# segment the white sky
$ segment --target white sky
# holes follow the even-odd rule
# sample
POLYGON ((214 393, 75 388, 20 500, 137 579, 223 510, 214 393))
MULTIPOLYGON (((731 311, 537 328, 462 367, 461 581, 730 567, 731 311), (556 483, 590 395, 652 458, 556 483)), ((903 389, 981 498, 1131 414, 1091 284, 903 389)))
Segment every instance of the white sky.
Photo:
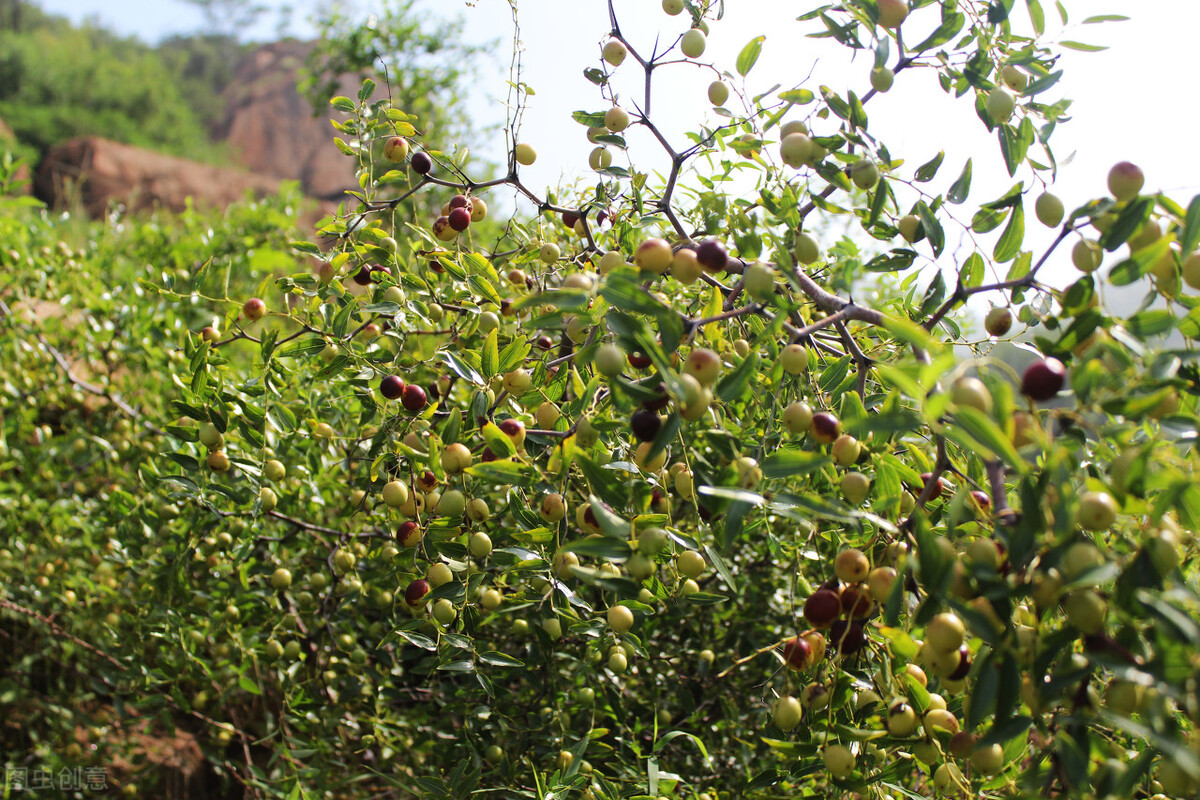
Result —
MULTIPOLYGON (((1148 189, 1163 189, 1184 206, 1200 188, 1200 162, 1185 149, 1200 112, 1183 91, 1194 66, 1193 33, 1200 28, 1200 4, 1175 0, 1063 0, 1072 20, 1063 32, 1051 0, 1045 0, 1048 40, 1071 39, 1110 47, 1099 54, 1064 51, 1060 64, 1066 75, 1043 99, 1073 98, 1072 120, 1059 128, 1051 140, 1061 167, 1056 190, 1070 208, 1105 192, 1105 175, 1114 162, 1131 159, 1144 169, 1148 189), (1130 21, 1080 26, 1084 17, 1123 13, 1130 21)), ((526 113, 522 138, 538 147, 539 161, 524 171, 527 182, 538 189, 589 174, 585 161, 592 146, 569 112, 606 108, 598 90, 583 77, 584 68, 599 65, 599 50, 609 26, 604 0, 520 0, 525 82, 535 89, 526 113)), ((968 156, 974 157, 974 183, 961 217, 968 220, 974 204, 1001 195, 1016 180, 1031 181, 1027 170, 1010 179, 1003 167, 996 140, 976 117, 968 97, 953 102, 937 87, 934 70, 911 70, 899 76, 892 91, 868 103, 872 131, 907 163, 899 170, 906 175, 941 149, 947 151, 943 168, 927 191, 946 192, 968 156)), ((837 44, 804 38, 814 25, 793 20, 809 4, 766 0, 726 0, 726 18, 712 24, 708 48, 701 61, 732 72, 737 52, 754 36, 766 34, 762 55, 748 79, 751 93, 779 83, 786 89, 812 75, 804 86, 865 91, 872 58, 868 52, 852 63, 837 44)), ((470 41, 500 40, 493 61, 484 63, 468 100, 479 124, 503 122, 512 27, 507 0, 474 0, 473 4, 418 0, 418 7, 434 14, 462 14, 470 41)), ((182 3, 123 0, 43 0, 43 7, 78 20, 91 16, 117 31, 153 41, 166 34, 199 29, 202 16, 182 3)), ((685 142, 682 134, 706 118, 716 121, 704 96, 713 71, 690 65, 666 66, 655 77, 654 115, 674 143, 685 142)), ((668 17, 657 0, 617 0, 618 19, 635 45, 648 51, 656 38, 669 43, 687 28, 686 16, 668 17)), ((665 164, 649 135, 637 130, 629 137, 636 164, 642 168, 665 164)), ((903 26, 911 43, 937 24, 937 6, 917 10, 903 26)), ((616 89, 641 98, 641 73, 630 58, 617 72, 616 89)), ((1046 276, 1063 285, 1075 276, 1064 251, 1046 276)), ((304 35, 312 29, 303 21, 313 6, 311 0, 297 0, 292 34, 304 35)), ((1031 201, 1027 206, 1027 247, 1049 239, 1032 216, 1031 201)), ((503 141, 468 143, 473 151, 502 162, 503 141)), ((252 32, 255 38, 269 38, 275 30, 271 20, 252 32)), ((1023 2, 1016 2, 1015 20, 1027 25, 1023 2)), ((959 236, 947 230, 947 252, 953 252, 959 236)), ((276 9, 282 0, 267 0, 276 9)))

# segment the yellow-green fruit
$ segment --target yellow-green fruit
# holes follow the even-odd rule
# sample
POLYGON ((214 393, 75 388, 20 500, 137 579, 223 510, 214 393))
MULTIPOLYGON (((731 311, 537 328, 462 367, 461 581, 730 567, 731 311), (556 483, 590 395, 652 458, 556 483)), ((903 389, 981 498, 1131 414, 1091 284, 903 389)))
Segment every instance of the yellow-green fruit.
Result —
POLYGON ((814 144, 810 137, 803 133, 791 133, 783 138, 780 145, 780 152, 781 158, 786 165, 794 168, 798 168, 810 162, 814 152, 814 144))
POLYGON ((749 295, 759 300, 769 299, 773 295, 775 288, 775 270, 769 265, 759 262, 755 262, 746 269, 743 276, 744 288, 749 295))
POLYGON ((821 248, 817 246, 817 240, 813 238, 806 233, 798 233, 796 236, 796 260, 803 264, 815 264, 821 256, 821 248))
POLYGON ((689 578, 695 579, 700 577, 704 572, 707 565, 703 555, 693 550, 685 550, 676 558, 676 566, 680 573, 689 578))
POLYGON ((1063 203, 1058 197, 1046 191, 1035 200, 1035 215, 1042 224, 1048 227, 1057 227, 1063 219, 1065 211, 1063 203))
POLYGON ((954 382, 951 392, 951 399, 957 406, 974 408, 986 414, 990 413, 992 408, 992 397, 985 384, 976 377, 964 376, 954 382))
POLYGON ((813 414, 811 407, 806 403, 797 401, 788 405, 783 412, 782 419, 784 426, 791 434, 805 434, 811 426, 813 414))
POLYGON ((612 153, 607 147, 599 146, 592 150, 589 156, 589 167, 594 170, 598 171, 606 169, 612 166, 612 153))
POLYGON ((609 628, 615 633, 620 634, 626 633, 633 628, 634 620, 634 615, 631 609, 625 606, 617 605, 609 608, 607 614, 607 620, 609 628))
POLYGON ((850 776, 854 770, 855 762, 855 756, 848 747, 838 744, 826 746, 823 755, 823 760, 826 770, 835 778, 841 780, 850 776))
POLYGON ((616 132, 620 132, 626 129, 630 122, 629 114, 622 108, 618 106, 614 106, 605 113, 605 126, 611 131, 616 132))
POLYGON ((613 66, 619 66, 625 59, 627 55, 627 50, 622 42, 615 40, 610 40, 604 45, 602 53, 604 60, 613 66))
POLYGON ((535 162, 537 155, 536 150, 530 145, 526 143, 517 143, 514 149, 514 155, 516 160, 519 164, 527 166, 531 165, 535 162))
POLYGON ((897 227, 902 237, 907 243, 912 244, 923 238, 923 229, 921 219, 916 215, 910 214, 901 218, 897 223, 897 227))
POLYGON ((1024 72, 1014 65, 1007 65, 1001 70, 1000 77, 1005 86, 1015 92, 1019 93, 1024 92, 1028 85, 1029 78, 1028 74, 1024 72))
POLYGON ((791 344, 784 347, 780 355, 780 362, 785 373, 796 376, 806 373, 809 367, 809 359, 807 349, 801 344, 791 344))
POLYGON ((1096 634, 1103 630, 1107 611, 1107 603, 1095 592, 1089 589, 1080 589, 1071 592, 1064 601, 1063 606, 1069 622, 1075 627, 1085 634, 1096 634))
POLYGON ((708 97, 711 103, 716 107, 723 107, 728 100, 730 93, 728 85, 721 81, 714 81, 708 88, 708 97))
POLYGON ((276 482, 283 480, 286 476, 286 468, 279 460, 269 460, 264 464, 263 474, 269 481, 276 482))
POLYGON ((786 695, 778 698, 772 706, 772 720, 777 727, 784 731, 790 731, 796 728, 799 724, 803 714, 803 709, 799 700, 792 696, 786 695))
POLYGON ((872 88, 881 93, 885 93, 890 90, 894 82, 894 74, 892 70, 886 67, 877 67, 871 70, 870 81, 872 88))
POLYGON ((851 506, 860 506, 869 492, 870 482, 866 476, 858 472, 848 472, 841 478, 840 487, 843 496, 851 506))
POLYGON ((868 190, 872 188, 878 183, 880 175, 879 169, 875 162, 869 158, 863 158, 851 165, 850 170, 850 176, 852 181, 859 189, 868 190))
POLYGON ((1015 98, 1007 89, 997 86, 989 92, 986 105, 989 118, 997 125, 1007 123, 1012 117, 1015 110, 1015 98))
POLYGON ((680 43, 680 48, 684 55, 690 58, 698 58, 705 52, 706 46, 706 37, 703 31, 693 28, 684 35, 680 43))
POLYGON ((399 508, 407 503, 409 496, 409 492, 407 487, 403 482, 393 480, 385 484, 381 492, 382 498, 387 505, 394 508, 399 508))
POLYGON ((1071 257, 1075 267, 1085 273, 1090 273, 1100 266, 1102 259, 1102 252, 1098 243, 1081 238, 1073 247, 1071 257))

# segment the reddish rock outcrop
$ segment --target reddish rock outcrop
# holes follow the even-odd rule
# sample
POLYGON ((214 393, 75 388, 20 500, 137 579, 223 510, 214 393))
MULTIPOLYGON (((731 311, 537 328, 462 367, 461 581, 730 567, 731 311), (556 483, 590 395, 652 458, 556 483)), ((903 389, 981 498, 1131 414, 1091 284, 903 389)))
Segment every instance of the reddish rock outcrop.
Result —
MULTIPOLYGON (((355 185, 355 161, 339 152, 333 144, 335 133, 329 122, 331 110, 314 116, 311 103, 298 90, 299 72, 313 46, 310 42, 284 41, 264 45, 248 53, 239 63, 233 80, 225 91, 226 118, 215 128, 216 139, 225 141, 240 164, 256 173, 298 181, 306 195, 327 200, 342 200, 344 190, 355 185)), ((359 85, 352 76, 343 81, 338 93, 354 97, 359 85)))
POLYGON ((35 178, 35 193, 52 207, 70 207, 77 202, 92 217, 104 216, 110 201, 121 202, 131 212, 163 207, 175 211, 183 210, 189 197, 197 206, 222 208, 251 194, 259 197, 277 192, 280 183, 279 179, 230 168, 211 166, 95 137, 68 140, 47 152, 35 178))

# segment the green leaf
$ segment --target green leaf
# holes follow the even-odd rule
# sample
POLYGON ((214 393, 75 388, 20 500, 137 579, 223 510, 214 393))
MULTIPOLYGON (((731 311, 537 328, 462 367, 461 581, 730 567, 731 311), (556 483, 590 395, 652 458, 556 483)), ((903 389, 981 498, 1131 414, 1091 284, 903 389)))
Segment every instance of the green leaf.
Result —
POLYGON ((945 151, 939 151, 937 155, 932 159, 918 168, 915 175, 916 182, 928 182, 934 178, 945 157, 945 151))
POLYGON ((466 473, 481 480, 490 482, 497 485, 531 485, 538 477, 531 466, 522 463, 504 460, 496 460, 490 462, 480 463, 467 468, 466 473))
POLYGON ((505 434, 494 422, 488 421, 481 428, 481 433, 487 446, 497 458, 507 458, 515 454, 516 448, 511 438, 505 434))
POLYGON ((991 418, 976 408, 961 406, 954 411, 957 426, 947 426, 946 435, 959 443, 978 452, 986 458, 996 455, 1016 470, 1025 471, 1026 464, 1014 447, 1011 441, 991 418))
POLYGON ((999 263, 1003 263, 1014 259, 1020 251, 1024 237, 1024 218, 1023 205, 1018 203, 1014 207, 1008 223, 993 252, 993 259, 999 263))
POLYGON ((760 359, 757 351, 750 353, 734 370, 723 377, 718 384, 716 393, 720 400, 727 403, 741 398, 745 393, 752 377, 758 374, 760 359))
POLYGON ((736 67, 737 71, 741 76, 745 77, 753 67, 757 61, 762 50, 762 45, 765 40, 765 36, 760 35, 754 38, 743 47, 738 56, 736 62, 736 67))
POLYGON ((485 651, 477 654, 478 659, 483 662, 490 665, 511 668, 524 667, 525 663, 517 659, 503 653, 496 651, 485 651))
POLYGON ((832 462, 829 457, 817 453, 796 449, 780 449, 765 458, 761 465, 765 477, 778 478, 813 472, 832 462))
POLYGON ((1184 225, 1180 240, 1182 252, 1185 256, 1192 253, 1200 242, 1200 194, 1193 198, 1188 207, 1184 225))
POLYGON ((499 368, 498 339, 498 331, 494 329, 489 332, 483 345, 481 353, 481 369, 484 377, 489 379, 497 374, 499 368))
POLYGON ((290 342, 275 350, 274 356, 282 358, 294 358, 314 355, 324 349, 326 342, 320 337, 307 337, 290 342))
POLYGON ((1084 52, 1097 52, 1109 49, 1105 46, 1093 45, 1070 40, 1062 40, 1059 45, 1068 49, 1084 52))
POLYGON ((972 177, 972 160, 968 159, 960 175, 951 187, 946 198, 949 203, 956 204, 960 204, 964 202, 969 195, 972 177))
POLYGON ((1169 332, 1174 328, 1176 321, 1174 314, 1166 309, 1153 309, 1140 312, 1126 319, 1126 326, 1129 331, 1140 338, 1145 338, 1159 335, 1169 332))

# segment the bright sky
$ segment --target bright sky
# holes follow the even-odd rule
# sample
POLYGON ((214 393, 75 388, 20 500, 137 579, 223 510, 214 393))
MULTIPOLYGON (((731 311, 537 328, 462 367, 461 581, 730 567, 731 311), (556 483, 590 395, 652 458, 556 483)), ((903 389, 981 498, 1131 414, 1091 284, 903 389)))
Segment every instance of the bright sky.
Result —
MULTIPOLYGON (((1061 167, 1056 190, 1070 208, 1104 192, 1107 169, 1118 160, 1133 160, 1143 168, 1149 189, 1161 188, 1184 205, 1200 190, 1200 160, 1187 155, 1187 132, 1196 130, 1200 109, 1182 96, 1182 78, 1194 70, 1193 32, 1200 29, 1200 4, 1166 0, 1062 0, 1072 19, 1064 31, 1051 1, 1045 0, 1048 41, 1067 39, 1109 46, 1099 54, 1064 51, 1060 64, 1066 75, 1044 98, 1072 97, 1071 119, 1051 139, 1061 167), (1082 25, 1084 17, 1123 13, 1130 21, 1082 25)), ((585 68, 599 65, 599 50, 609 26, 604 0, 520 0, 524 81, 533 88, 521 137, 539 149, 539 162, 524 171, 529 185, 540 188, 590 174, 585 163, 590 149, 582 127, 569 118, 572 110, 602 111, 607 105, 582 73, 585 68)), ((1017 180, 1031 181, 1027 171, 1010 180, 1003 168, 996 140, 976 117, 967 98, 952 102, 937 86, 934 70, 911 70, 898 76, 894 89, 867 105, 874 132, 907 162, 900 170, 906 175, 940 150, 947 151, 942 171, 926 190, 945 193, 968 157, 974 157, 974 180, 968 205, 1000 196, 1017 180)), ((737 52, 754 36, 766 34, 761 58, 749 77, 749 92, 764 91, 776 84, 866 91, 871 56, 849 61, 843 47, 804 37, 816 28, 793 18, 809 4, 761 0, 726 0, 726 18, 713 24, 703 62, 732 73, 737 52)), ((417 6, 433 14, 462 14, 470 41, 499 40, 493 61, 483 64, 468 101, 479 124, 504 121, 512 27, 508 0, 475 0, 470 4, 418 0, 417 6)), ((128 0, 43 0, 44 7, 78 20, 91 16, 122 33, 133 33, 151 41, 170 33, 198 30, 202 17, 183 3, 128 0)), ((655 77, 654 115, 673 142, 684 143, 683 133, 702 121, 717 122, 704 96, 714 71, 691 64, 664 67, 655 77)), ((638 48, 648 52, 656 39, 668 44, 686 29, 686 16, 668 17, 657 0, 616 0, 617 14, 624 30, 638 48)), ((664 166, 656 144, 640 129, 628 137, 638 167, 664 166)), ((615 86, 627 104, 641 97, 641 74, 631 58, 617 72, 615 86)), ((906 41, 917 41, 938 23, 937 5, 916 10, 905 24, 906 41)), ((302 35, 312 30, 304 21, 313 7, 312 0, 297 0, 291 33, 302 35)), ((474 152, 503 161, 503 141, 468 143, 474 152)), ((1055 283, 1070 281, 1075 275, 1064 254, 1052 261, 1055 283)), ((1029 213, 1026 227, 1038 233, 1027 244, 1050 240, 1029 213)), ((275 30, 273 20, 252 31, 254 38, 269 38, 275 30)), ((1016 3, 1016 20, 1025 27, 1024 3, 1016 3)), ((960 241, 948 232, 947 253, 960 241)), ((282 0, 267 0, 276 9, 282 0)))

